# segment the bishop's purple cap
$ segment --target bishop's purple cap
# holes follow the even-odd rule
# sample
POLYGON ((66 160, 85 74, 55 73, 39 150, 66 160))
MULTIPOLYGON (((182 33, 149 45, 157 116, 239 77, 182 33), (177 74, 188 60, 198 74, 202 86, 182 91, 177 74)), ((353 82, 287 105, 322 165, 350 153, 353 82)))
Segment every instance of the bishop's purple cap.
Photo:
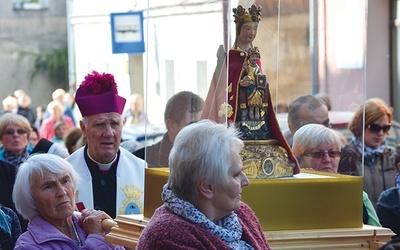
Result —
POLYGON ((84 79, 79 87, 76 92, 75 100, 78 106, 83 117, 89 116, 102 113, 116 112, 117 113, 122 114, 125 105, 126 99, 118 95, 117 85, 112 74, 105 73, 101 74, 95 71, 90 74, 86 75, 84 79))

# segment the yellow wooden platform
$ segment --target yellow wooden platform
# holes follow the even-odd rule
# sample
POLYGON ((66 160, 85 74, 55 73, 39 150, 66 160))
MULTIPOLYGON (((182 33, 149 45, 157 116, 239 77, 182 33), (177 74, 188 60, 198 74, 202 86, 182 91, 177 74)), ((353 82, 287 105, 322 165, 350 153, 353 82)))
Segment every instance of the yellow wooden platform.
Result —
POLYGON ((324 229, 293 230, 275 231, 265 231, 264 233, 273 250, 282 249, 280 250, 319 249, 350 249, 354 250, 361 249, 376 249, 391 239, 394 234, 391 230, 386 228, 363 225, 362 228, 324 229))
MULTIPOLYGON (((311 229, 303 230, 293 230, 265 231, 264 233, 273 250, 283 249, 281 250, 320 249, 350 249, 354 250, 361 249, 376 249, 391 239, 394 234, 390 229, 365 225, 360 228, 311 229)), ((120 215, 114 220, 118 224, 112 227, 110 233, 106 235, 105 240, 110 243, 120 245, 134 249, 138 241, 139 236, 147 224, 149 219, 139 215, 120 215)))

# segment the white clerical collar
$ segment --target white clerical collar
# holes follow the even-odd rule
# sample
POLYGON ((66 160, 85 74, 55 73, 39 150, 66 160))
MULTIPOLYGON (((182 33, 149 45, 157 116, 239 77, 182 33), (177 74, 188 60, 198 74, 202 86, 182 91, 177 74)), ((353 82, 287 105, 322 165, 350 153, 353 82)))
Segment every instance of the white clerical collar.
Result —
POLYGON ((98 164, 99 169, 102 171, 106 171, 110 169, 112 165, 115 161, 117 157, 117 153, 115 156, 113 160, 109 163, 103 164, 96 161, 90 156, 89 151, 88 149, 87 151, 88 157, 94 162, 98 164))

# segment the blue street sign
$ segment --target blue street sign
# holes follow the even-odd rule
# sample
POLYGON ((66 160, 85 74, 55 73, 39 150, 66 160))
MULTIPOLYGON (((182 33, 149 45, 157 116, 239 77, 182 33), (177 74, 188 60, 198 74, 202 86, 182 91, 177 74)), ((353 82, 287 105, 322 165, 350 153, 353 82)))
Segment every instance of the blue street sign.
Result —
POLYGON ((116 53, 141 54, 145 52, 144 40, 143 27, 143 11, 138 12, 116 13, 110 13, 112 36, 112 52, 116 53))

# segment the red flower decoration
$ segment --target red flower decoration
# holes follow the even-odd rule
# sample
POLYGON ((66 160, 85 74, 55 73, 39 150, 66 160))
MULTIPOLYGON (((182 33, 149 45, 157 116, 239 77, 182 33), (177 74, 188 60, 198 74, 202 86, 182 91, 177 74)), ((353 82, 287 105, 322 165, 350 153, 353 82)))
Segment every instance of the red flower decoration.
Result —
POLYGON ((96 71, 92 71, 92 74, 88 74, 82 82, 80 86, 80 90, 83 95, 95 95, 102 94, 108 92, 113 92, 118 95, 117 84, 115 83, 114 76, 111 74, 106 73, 100 74, 96 71))

